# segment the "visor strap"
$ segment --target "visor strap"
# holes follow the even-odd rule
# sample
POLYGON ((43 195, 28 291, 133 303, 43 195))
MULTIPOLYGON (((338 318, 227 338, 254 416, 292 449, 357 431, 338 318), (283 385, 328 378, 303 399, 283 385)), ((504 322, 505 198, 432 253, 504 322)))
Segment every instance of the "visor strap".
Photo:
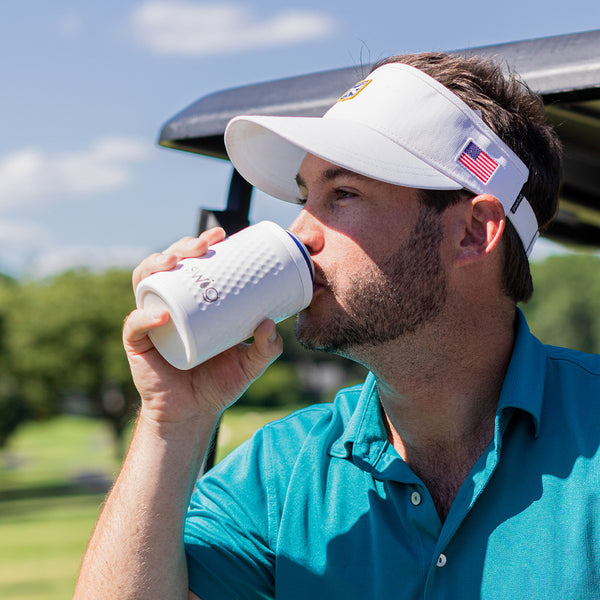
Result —
POLYGON ((539 236, 538 223, 534 212, 530 204, 522 192, 520 193, 515 201, 506 214, 515 228, 523 244, 527 256, 529 257, 533 248, 535 242, 539 236))

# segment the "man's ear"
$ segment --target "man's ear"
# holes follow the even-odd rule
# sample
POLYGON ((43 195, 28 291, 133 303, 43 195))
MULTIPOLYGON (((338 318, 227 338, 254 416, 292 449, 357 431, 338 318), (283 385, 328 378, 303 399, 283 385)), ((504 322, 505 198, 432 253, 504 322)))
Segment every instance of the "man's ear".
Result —
POLYGON ((488 194, 483 194, 474 197, 469 201, 469 205, 464 215, 465 219, 463 233, 460 245, 459 259, 466 261, 483 257, 493 252, 498 245, 505 226, 505 216, 503 206, 497 198, 488 194))

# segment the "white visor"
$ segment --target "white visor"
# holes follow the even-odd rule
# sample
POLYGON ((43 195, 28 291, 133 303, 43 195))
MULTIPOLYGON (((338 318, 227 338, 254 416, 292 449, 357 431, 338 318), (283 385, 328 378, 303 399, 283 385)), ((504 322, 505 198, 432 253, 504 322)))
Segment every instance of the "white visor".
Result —
POLYGON ((391 63, 378 68, 343 95, 323 117, 240 116, 231 120, 225 131, 225 144, 233 165, 252 185, 273 196, 291 202, 298 202, 298 190, 295 179, 305 154, 309 153, 349 170, 380 181, 413 188, 448 190, 466 189, 477 194, 490 194, 499 199, 529 254, 538 235, 538 224, 531 206, 520 192, 528 177, 528 169, 516 155, 483 121, 478 114, 444 86, 418 69, 399 63, 391 63))

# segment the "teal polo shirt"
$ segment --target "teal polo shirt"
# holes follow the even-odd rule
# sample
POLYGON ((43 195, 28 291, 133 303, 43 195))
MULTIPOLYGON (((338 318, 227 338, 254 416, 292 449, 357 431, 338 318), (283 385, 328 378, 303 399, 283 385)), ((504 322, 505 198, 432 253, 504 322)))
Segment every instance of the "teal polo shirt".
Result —
POLYGON ((198 481, 184 528, 190 587, 202 600, 272 598, 291 600, 392 598, 399 599, 490 599, 565 600, 600 599, 600 357, 541 344, 530 332, 519 311, 515 346, 497 409, 494 438, 462 484, 445 523, 441 523, 428 490, 387 441, 374 377, 369 375, 363 385, 340 391, 333 403, 313 406, 265 427, 198 481))

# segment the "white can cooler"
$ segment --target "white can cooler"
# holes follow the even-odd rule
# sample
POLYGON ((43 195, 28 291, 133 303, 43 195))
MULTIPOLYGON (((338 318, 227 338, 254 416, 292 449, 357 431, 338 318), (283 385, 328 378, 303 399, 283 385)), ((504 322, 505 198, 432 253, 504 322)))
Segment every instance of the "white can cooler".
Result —
POLYGON ((264 221, 247 228, 210 247, 203 257, 183 259, 173 270, 155 273, 141 281, 136 290, 136 303, 139 308, 165 307, 172 317, 167 324, 152 331, 149 336, 160 354, 171 364, 180 369, 190 369, 251 336, 258 325, 267 318, 279 322, 299 312, 310 304, 313 292, 314 267, 307 249, 293 234, 269 221, 264 221))

